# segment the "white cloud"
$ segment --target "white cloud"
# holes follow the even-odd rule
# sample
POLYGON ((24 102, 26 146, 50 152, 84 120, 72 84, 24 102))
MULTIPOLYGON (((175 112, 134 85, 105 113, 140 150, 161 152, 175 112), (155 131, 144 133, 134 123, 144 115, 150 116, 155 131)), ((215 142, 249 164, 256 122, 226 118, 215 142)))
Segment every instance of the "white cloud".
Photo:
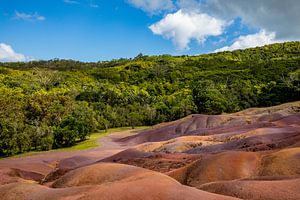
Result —
MULTIPOLYGON (((300 40, 300 26, 299 22, 300 16, 300 0, 255 0, 248 1, 236 0, 211 0, 128 0, 126 1, 149 13, 160 13, 164 11, 171 13, 163 17, 163 19, 149 27, 154 34, 160 35, 167 39, 171 39, 178 49, 187 49, 190 41, 194 39, 203 43, 208 36, 218 36, 225 32, 224 27, 231 22, 240 18, 243 25, 246 25, 250 29, 254 28, 260 30, 265 30, 253 35, 243 36, 236 39, 236 43, 229 47, 230 49, 241 44, 241 48, 253 46, 262 45, 276 41, 281 41, 300 40), (253 45, 247 44, 247 41, 255 43, 253 45), (271 41, 272 35, 274 37, 271 41)), ((230 32, 225 35, 234 34, 230 32)), ((237 37, 240 35, 232 35, 237 37)))
POLYGON ((162 35, 164 38, 171 39, 178 49, 181 50, 188 49, 188 46, 191 40, 195 40, 202 44, 205 41, 207 37, 212 36, 217 36, 222 34, 227 23, 224 21, 210 16, 204 13, 191 12, 191 13, 184 12, 180 10, 175 13, 166 15, 162 20, 154 24, 149 27, 154 34, 158 35, 162 35))
POLYGON ((64 3, 71 4, 79 4, 79 2, 74 0, 64 0, 64 3))
POLYGON ((201 3, 200 5, 200 0, 177 0, 176 3, 177 7, 182 10, 186 10, 189 11, 194 10, 198 10, 198 12, 200 7, 201 3))
POLYGON ((0 43, 0 62, 13 62, 26 61, 30 59, 22 54, 18 53, 17 53, 13 50, 11 46, 3 43, 0 43))
POLYGON ((21 20, 30 21, 44 21, 46 18, 45 17, 38 14, 39 13, 29 14, 20 12, 16 11, 15 10, 15 15, 13 19, 21 20))
POLYGON ((93 2, 95 1, 89 0, 89 1, 87 0, 83 2, 75 0, 63 0, 64 3, 72 5, 82 5, 89 6, 91 8, 99 8, 99 5, 95 3, 93 2))
POLYGON ((141 9, 146 12, 152 14, 157 14, 163 11, 169 11, 174 10, 175 7, 172 0, 128 0, 128 4, 129 3, 137 8, 141 9))
POLYGON ((236 50, 239 49, 243 49, 260 46, 265 46, 263 45, 270 44, 279 42, 283 42, 282 41, 276 40, 276 35, 273 31, 272 33, 268 33, 264 30, 261 30, 261 31, 255 34, 247 35, 245 36, 241 36, 237 39, 235 41, 232 45, 228 46, 215 50, 215 52, 228 51, 236 50))
MULTIPOLYGON (((300 25, 299 21, 300 17, 300 0, 253 0, 249 1, 235 0, 226 0, 226 4, 223 0, 210 0, 205 3, 198 3, 198 8, 214 16, 220 17, 224 19, 228 20, 240 17, 245 24, 261 29, 263 29, 269 32, 276 32, 276 38, 280 39, 299 40, 300 38, 300 25)), ((183 0, 186 1, 197 1, 195 0, 183 0)))
POLYGON ((90 3, 92 4, 88 5, 92 8, 99 8, 99 5, 95 4, 90 3))

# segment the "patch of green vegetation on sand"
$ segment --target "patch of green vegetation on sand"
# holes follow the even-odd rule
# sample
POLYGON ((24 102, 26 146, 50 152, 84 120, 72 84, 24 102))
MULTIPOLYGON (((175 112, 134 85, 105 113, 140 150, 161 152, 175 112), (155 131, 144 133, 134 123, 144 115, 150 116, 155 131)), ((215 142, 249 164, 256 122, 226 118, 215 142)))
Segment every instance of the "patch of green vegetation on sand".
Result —
MULTIPOLYGON (((99 141, 102 137, 108 136, 110 134, 115 133, 132 130, 132 131, 136 131, 143 130, 149 128, 149 126, 141 126, 139 127, 135 127, 135 129, 133 129, 130 127, 111 128, 106 131, 102 131, 94 133, 91 134, 89 138, 88 138, 84 141, 79 142, 74 145, 74 146, 46 151, 47 152, 55 152, 70 151, 85 150, 98 147, 102 145, 101 144, 99 141)), ((11 156, 11 158, 15 158, 28 156, 35 155, 42 153, 45 153, 45 151, 31 151, 22 154, 14 155, 16 156, 11 156)), ((6 157, 0 157, 0 159, 4 159, 6 157)))
POLYGON ((140 126, 142 127, 137 127, 134 129, 133 129, 130 127, 125 127, 108 129, 106 132, 100 132, 91 134, 91 135, 87 140, 80 142, 79 142, 75 145, 70 147, 59 149, 59 151, 63 151, 80 150, 84 150, 101 146, 101 143, 99 143, 99 139, 108 135, 112 133, 120 132, 124 131, 133 130, 133 131, 138 130, 142 130, 150 127, 146 126, 140 126))

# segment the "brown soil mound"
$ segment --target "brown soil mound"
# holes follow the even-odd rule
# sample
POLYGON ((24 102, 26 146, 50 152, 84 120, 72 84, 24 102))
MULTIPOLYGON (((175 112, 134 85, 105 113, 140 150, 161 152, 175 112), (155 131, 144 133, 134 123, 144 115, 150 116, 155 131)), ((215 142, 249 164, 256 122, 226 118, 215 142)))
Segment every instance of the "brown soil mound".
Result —
POLYGON ((125 149, 131 147, 124 144, 120 144, 113 141, 121 137, 125 137, 139 133, 135 130, 128 130, 120 132, 116 132, 100 139, 101 145, 100 147, 79 151, 58 151, 42 152, 32 155, 22 157, 18 158, 8 158, 0 160, 0 185, 15 182, 20 180, 18 179, 23 179, 39 181, 43 182, 52 181, 60 177, 60 176, 73 169, 90 164, 99 160, 115 154, 125 149))
POLYGON ((16 176, 11 176, 10 173, 0 172, 0 185, 1 185, 17 182, 21 182, 23 179, 16 176))
POLYGON ((186 136, 184 137, 179 137, 175 139, 167 140, 169 141, 157 142, 145 143, 137 146, 136 149, 140 151, 149 152, 154 152, 173 153, 179 153, 187 151, 201 146, 201 147, 219 144, 222 142, 211 141, 212 139, 208 137, 204 136, 186 136))
POLYGON ((61 160, 57 166, 57 168, 64 169, 74 169, 79 167, 82 166, 92 163, 93 163, 93 160, 87 157, 83 156, 74 156, 69 158, 63 159, 61 160))
POLYGON ((248 180, 241 180, 227 181, 211 183, 206 184, 199 187, 199 189, 214 193, 226 195, 240 198, 244 199, 259 200, 300 200, 300 192, 299 187, 300 183, 300 179, 293 179, 291 180, 260 181, 248 180))
POLYGON ((192 115, 176 121, 168 123, 164 123, 163 125, 154 127, 153 129, 147 130, 137 135, 127 137, 119 140, 122 142, 138 144, 148 142, 156 142, 168 140, 179 137, 183 136, 192 135, 203 135, 207 134, 206 132, 216 131, 224 130, 225 132, 229 132, 225 130, 231 128, 235 130, 240 129, 249 124, 257 124, 257 126, 262 123, 273 122, 283 120, 284 123, 290 124, 289 120, 296 121, 295 123, 299 125, 299 117, 295 116, 296 117, 284 120, 282 119, 291 115, 297 115, 300 111, 300 102, 294 102, 268 108, 253 108, 240 112, 231 114, 217 115, 192 115))
POLYGON ((95 162, 94 160, 84 156, 74 156, 69 158, 63 159, 58 163, 56 168, 48 174, 40 179, 40 182, 43 184, 48 183, 46 182, 51 182, 57 179, 65 174, 70 171, 77 168, 84 166, 86 166, 95 162))
POLYGON ((151 142, 140 144, 134 148, 139 152, 152 153, 150 152, 169 153, 179 153, 184 152, 196 154, 203 153, 215 153, 227 150, 257 151, 262 151, 267 150, 278 149, 290 146, 295 144, 300 141, 300 126, 275 127, 253 128, 253 125, 250 130, 244 127, 243 130, 232 130, 225 133, 207 136, 185 136, 165 141, 159 142, 151 142))
POLYGON ((121 163, 131 165, 164 173, 183 167, 197 160, 202 156, 200 155, 193 155, 180 153, 172 154, 162 154, 158 153, 160 154, 156 154, 153 156, 145 157, 147 158, 134 157, 127 159, 120 159, 116 162, 121 163))
POLYGON ((261 167, 260 165, 259 175, 262 176, 287 176, 300 175, 300 149, 299 147, 297 148, 292 148, 284 149, 274 153, 269 154, 263 157, 261 167))
POLYGON ((12 172, 11 170, 10 175, 13 177, 19 177, 23 179, 30 180, 38 181, 42 179, 44 176, 44 175, 37 173, 29 171, 19 170, 21 169, 16 169, 12 168, 12 172))
POLYGON ((296 102, 268 108, 252 108, 238 113, 218 115, 192 115, 173 122, 160 124, 140 133, 128 131, 124 133, 113 134, 101 139, 102 147, 82 151, 66 152, 49 152, 21 158, 13 158, 0 160, 0 199, 43 200, 66 199, 64 200, 101 199, 108 200, 155 199, 159 200, 170 199, 175 200, 192 199, 232 199, 236 197, 246 199, 299 199, 300 169, 300 102, 296 102), (39 185, 42 181, 45 185, 39 185))
POLYGON ((54 189, 32 183, 14 183, 10 184, 4 185, 0 187, 0 193, 1 199, 8 200, 55 200, 62 199, 71 200, 75 200, 79 199, 83 197, 89 192, 91 188, 85 187, 70 188, 58 189, 54 189))
POLYGON ((201 115, 192 115, 185 118, 178 120, 174 122, 168 123, 164 126, 160 126, 160 127, 147 130, 135 136, 132 136, 119 140, 121 142, 139 144, 147 142, 155 142, 164 141, 183 136, 192 135, 196 135, 195 131, 198 130, 203 132, 209 128, 219 127, 225 123, 229 126, 232 126, 236 124, 240 124, 245 125, 247 123, 244 117, 232 117, 224 115, 215 116, 201 115))
MULTIPOLYGON (((279 149, 293 145, 300 141, 300 126, 294 126, 296 127, 274 128, 261 128, 254 131, 248 132, 241 134, 233 136, 229 133, 231 137, 224 137, 224 143, 220 144, 205 146, 200 146, 187 151, 187 153, 215 153, 228 150, 256 151, 262 151, 275 149, 279 149)), ((216 135, 215 139, 218 140, 218 138, 216 135)))
POLYGON ((269 179, 272 177, 292 177, 300 175, 300 148, 288 148, 290 149, 285 149, 275 152, 234 152, 229 151, 221 153, 204 156, 196 162, 168 173, 168 175, 174 178, 183 184, 196 187, 206 183, 220 181, 257 177, 268 177, 269 179))
POLYGON ((205 192, 194 188, 183 186, 171 179, 166 179, 162 177, 158 176, 150 176, 146 178, 137 176, 131 180, 126 181, 122 181, 110 184, 105 185, 81 199, 85 200, 96 199, 119 200, 130 200, 134 199, 141 200, 154 200, 152 199, 163 200, 169 199, 176 200, 197 200, 201 199, 210 200, 229 200, 234 198, 232 197, 223 196, 205 192))
POLYGON ((168 173, 168 175, 178 180, 183 184, 195 187, 205 183, 218 181, 223 180, 231 180, 251 177, 256 175, 257 171, 260 161, 260 157, 258 154, 250 152, 225 152, 219 154, 206 156, 199 160, 183 168, 178 169, 168 173))
POLYGON ((16 168, 6 168, 0 170, 0 185, 17 182, 22 182, 25 180, 40 181, 44 176, 45 175, 32 171, 28 171, 16 168))
POLYGON ((53 183, 52 187, 57 188, 71 187, 89 185, 100 185, 106 183, 119 181, 130 177, 134 177, 143 174, 143 176, 149 176, 154 175, 152 171, 145 170, 145 169, 127 165, 119 164, 103 163, 99 163, 89 166, 80 168, 72 171, 63 176, 59 179, 53 183))
POLYGON ((182 185, 173 179, 165 175, 155 172, 136 167, 117 164, 101 163, 81 168, 68 173, 52 185, 60 188, 50 188, 36 184, 30 183, 20 183, 8 184, 0 187, 0 196, 7 200, 17 199, 24 200, 43 200, 66 199, 71 200, 75 199, 82 200, 92 200, 97 199, 102 200, 120 200, 143 199, 149 200, 155 199, 160 200, 169 199, 180 200, 184 199, 189 200, 197 199, 218 200, 226 199, 230 200, 235 198, 209 193, 182 185))

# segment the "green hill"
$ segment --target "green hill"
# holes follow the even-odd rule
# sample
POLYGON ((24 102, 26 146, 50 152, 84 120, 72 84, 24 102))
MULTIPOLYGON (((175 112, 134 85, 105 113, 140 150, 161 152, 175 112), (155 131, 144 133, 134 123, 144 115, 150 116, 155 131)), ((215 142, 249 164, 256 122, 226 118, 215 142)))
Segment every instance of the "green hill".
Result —
POLYGON ((279 43, 256 48, 196 56, 178 56, 174 57, 169 55, 155 56, 148 56, 140 55, 133 59, 122 59, 93 63, 86 63, 69 60, 36 61, 24 63, 0 63, 0 155, 10 155, 32 150, 45 150, 73 145, 76 141, 83 140, 93 131, 115 127, 146 125, 151 125, 161 122, 175 120, 193 113, 200 113, 217 114, 227 112, 236 112, 250 107, 269 106, 291 101, 300 100, 300 88, 299 84, 300 66, 300 42, 279 43))

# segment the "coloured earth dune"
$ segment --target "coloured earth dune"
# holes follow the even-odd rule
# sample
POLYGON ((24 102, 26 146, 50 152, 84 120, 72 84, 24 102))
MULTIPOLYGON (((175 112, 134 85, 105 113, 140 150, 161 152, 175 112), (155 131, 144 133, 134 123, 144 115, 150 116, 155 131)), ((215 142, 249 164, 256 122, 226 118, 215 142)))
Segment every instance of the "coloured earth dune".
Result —
POLYGON ((134 199, 157 200, 171 199, 178 200, 223 200, 229 199, 300 200, 300 102, 293 102, 267 108, 252 108, 237 113, 217 115, 205 115, 195 114, 173 122, 163 123, 142 131, 130 131, 114 133, 100 139, 102 145, 92 149, 68 152, 48 152, 16 158, 8 158, 0 160, 0 198, 6 200, 54 200, 58 199, 73 200, 90 200, 94 199, 107 200, 130 200, 134 199))

